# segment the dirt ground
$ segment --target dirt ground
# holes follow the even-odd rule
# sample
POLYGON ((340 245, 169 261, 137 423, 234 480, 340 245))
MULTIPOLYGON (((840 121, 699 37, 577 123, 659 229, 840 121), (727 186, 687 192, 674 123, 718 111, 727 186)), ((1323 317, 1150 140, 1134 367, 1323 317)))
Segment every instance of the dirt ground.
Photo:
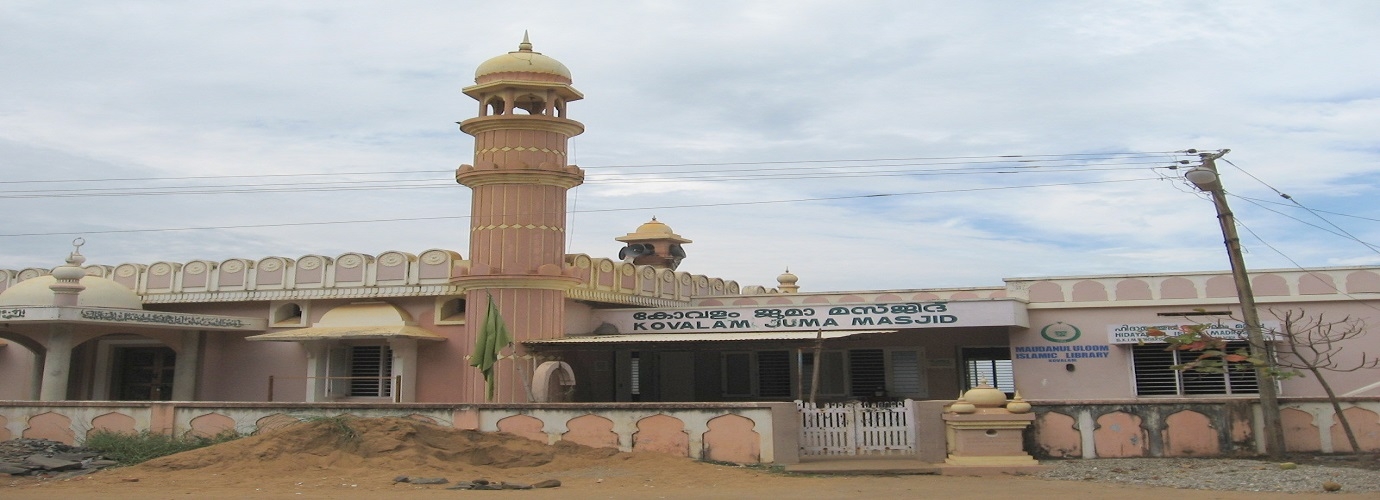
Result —
MULTIPOLYGON (((1122 500, 1151 499, 1293 499, 1339 495, 1232 492, 1154 488, 1013 476, 981 477, 914 476, 876 477, 815 477, 788 475, 766 469, 714 464, 656 454, 626 453, 568 444, 550 446, 506 434, 487 434, 435 426, 405 419, 334 419, 305 423, 224 444, 158 459, 133 467, 111 469, 69 479, 9 478, 0 483, 0 499, 96 498, 153 500, 179 498, 216 498, 373 499, 385 497, 444 498, 483 496, 519 496, 523 498, 636 498, 640 499, 747 498, 786 495, 796 498, 1004 498, 1016 493, 1023 499, 1118 498, 1122 500), (475 491, 445 490, 449 484, 421 485, 393 481, 397 476, 443 477, 452 482, 480 479, 530 484, 547 479, 559 479, 561 487, 535 490, 475 491)), ((1358 494, 1342 493, 1342 497, 1363 498, 1358 494)))

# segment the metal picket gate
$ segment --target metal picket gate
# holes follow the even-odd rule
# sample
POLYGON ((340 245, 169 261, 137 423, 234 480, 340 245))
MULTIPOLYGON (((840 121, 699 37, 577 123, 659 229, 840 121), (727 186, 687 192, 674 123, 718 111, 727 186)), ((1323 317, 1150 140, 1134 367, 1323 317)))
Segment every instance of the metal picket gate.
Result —
POLYGON ((802 418, 800 446, 802 456, 878 456, 913 455, 915 450, 914 418, 911 399, 898 402, 848 402, 815 404, 795 401, 802 418))

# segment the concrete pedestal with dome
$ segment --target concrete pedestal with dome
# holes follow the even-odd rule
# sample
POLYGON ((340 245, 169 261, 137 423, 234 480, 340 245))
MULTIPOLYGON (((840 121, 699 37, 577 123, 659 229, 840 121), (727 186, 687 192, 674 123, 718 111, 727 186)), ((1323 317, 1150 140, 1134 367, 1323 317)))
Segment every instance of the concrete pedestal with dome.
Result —
POLYGON ((983 381, 949 406, 944 414, 948 452, 943 473, 949 475, 976 475, 1035 472, 1044 468, 1030 455, 1024 451, 1022 433, 1036 418, 1029 412, 1031 407, 1018 396, 1008 402, 1004 393, 983 381))

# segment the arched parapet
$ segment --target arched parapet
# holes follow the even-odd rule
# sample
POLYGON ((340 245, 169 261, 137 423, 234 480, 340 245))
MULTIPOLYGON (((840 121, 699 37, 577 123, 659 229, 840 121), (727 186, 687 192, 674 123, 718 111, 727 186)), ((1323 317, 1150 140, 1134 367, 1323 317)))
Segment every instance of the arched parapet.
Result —
POLYGON ((113 266, 95 264, 97 265, 92 265, 84 266, 83 268, 88 276, 91 276, 109 279, 113 274, 113 266))
POLYGON ((1336 294, 1340 289, 1332 275, 1315 272, 1308 272, 1299 276, 1297 284, 1297 288, 1299 295, 1325 295, 1336 294))
POLYGON ((1066 301, 1063 288, 1059 283, 1051 281, 1042 281, 1030 285, 1027 290, 1028 296, 1028 300, 1033 303, 1040 302, 1062 302, 1066 301))
POLYGON ((1143 279, 1128 278, 1116 281, 1114 290, 1115 300, 1119 301, 1134 300, 1149 300, 1153 299, 1153 294, 1149 282, 1143 279))
POLYGON ((50 270, 39 268, 27 268, 22 270, 21 270, 15 274, 15 282, 21 282, 33 278, 50 274, 50 270))
POLYGON ((1355 271, 1347 274, 1345 278, 1345 291, 1348 293, 1380 293, 1380 273, 1369 271, 1355 271))
POLYGON ((1205 289, 1206 297, 1211 298, 1233 298, 1237 296, 1237 291, 1234 279, 1229 275, 1221 275, 1208 278, 1205 283, 1205 289))
POLYGON ((293 270, 295 284, 297 288, 320 288, 328 286, 331 282, 329 272, 334 261, 329 257, 318 255, 304 255, 296 260, 293 270))
POLYGON ((239 258, 233 258, 222 261, 218 267, 216 278, 218 284, 217 289, 222 291, 227 290, 235 291, 253 289, 252 275, 255 262, 250 260, 239 258))
POLYGON ((455 271, 455 265, 463 260, 461 254, 454 251, 434 248, 426 250, 419 255, 417 276, 420 283, 446 283, 452 278, 458 275, 455 271))
POLYGON ((1199 288, 1195 282, 1185 277, 1170 277, 1161 281, 1159 287, 1160 299, 1195 299, 1199 298, 1199 288))
POLYGON ((202 260, 194 260, 182 266, 181 273, 181 289, 184 291, 206 291, 214 289, 216 284, 214 279, 218 264, 212 261, 202 260))
POLYGON ((372 285, 370 270, 373 268, 375 257, 360 253, 347 253, 339 256, 335 259, 335 264, 332 275, 334 282, 337 286, 365 286, 372 285))
POLYGON ((657 281, 658 296, 672 299, 677 298, 676 289, 676 272, 670 269, 655 269, 657 281))
POLYGON ((143 285, 144 271, 148 268, 145 265, 139 264, 126 263, 115 266, 110 279, 126 287, 139 293, 145 292, 143 285))
POLYGON ((1104 302, 1108 300, 1108 294, 1105 284, 1098 280, 1081 280, 1073 284, 1071 298, 1073 302, 1104 302))
POLYGON ((254 278, 253 289, 284 289, 293 288, 293 268, 295 263, 293 259, 282 257, 267 257, 258 261, 254 278))
POLYGON ((388 251, 380 254, 375 261, 374 274, 371 284, 384 285, 395 285, 416 284, 416 271, 417 257, 413 254, 397 251, 388 251))
POLYGON ((12 270, 4 269, 0 269, 0 292, 2 292, 17 282, 16 280, 17 272, 12 270))
POLYGON ((182 263, 163 261, 152 263, 147 269, 144 291, 150 293, 168 293, 180 291, 182 267, 182 263))
POLYGON ((1291 295, 1291 291, 1289 283, 1284 277, 1276 274, 1261 274, 1252 277, 1251 287, 1254 295, 1262 297, 1269 296, 1286 296, 1291 295))

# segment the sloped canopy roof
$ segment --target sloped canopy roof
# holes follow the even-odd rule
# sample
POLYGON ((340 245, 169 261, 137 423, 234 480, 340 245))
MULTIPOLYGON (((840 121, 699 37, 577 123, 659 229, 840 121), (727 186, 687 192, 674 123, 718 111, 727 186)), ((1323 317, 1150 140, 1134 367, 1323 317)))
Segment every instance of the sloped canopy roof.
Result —
POLYGON ((366 302, 345 305, 337 307, 324 314, 321 320, 311 327, 270 333, 247 337, 246 340, 265 341, 355 340, 366 339, 410 338, 418 340, 443 341, 447 338, 417 326, 407 312, 391 304, 384 302, 366 302))

